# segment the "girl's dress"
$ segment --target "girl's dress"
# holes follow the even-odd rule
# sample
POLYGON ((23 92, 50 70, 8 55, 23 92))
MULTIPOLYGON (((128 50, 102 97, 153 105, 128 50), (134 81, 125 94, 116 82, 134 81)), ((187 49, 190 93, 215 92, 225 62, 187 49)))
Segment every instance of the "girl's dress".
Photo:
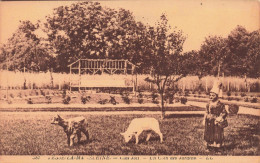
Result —
POLYGON ((206 109, 205 125, 204 140, 209 144, 213 144, 215 141, 217 145, 218 144, 222 144, 224 139, 224 129, 216 124, 215 123, 216 118, 221 117, 224 119, 226 118, 227 114, 227 112, 225 108, 225 105, 219 101, 218 101, 214 103, 211 102, 207 104, 206 109))

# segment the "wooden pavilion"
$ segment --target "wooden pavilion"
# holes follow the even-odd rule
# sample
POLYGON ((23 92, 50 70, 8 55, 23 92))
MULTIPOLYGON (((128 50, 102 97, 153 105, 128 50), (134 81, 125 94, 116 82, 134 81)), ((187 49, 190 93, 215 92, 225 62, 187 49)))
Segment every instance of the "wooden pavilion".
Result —
POLYGON ((70 91, 75 90, 98 89, 118 89, 135 91, 135 84, 133 78, 134 71, 136 66, 127 60, 122 60, 102 59, 80 59, 67 66, 70 68, 70 91))

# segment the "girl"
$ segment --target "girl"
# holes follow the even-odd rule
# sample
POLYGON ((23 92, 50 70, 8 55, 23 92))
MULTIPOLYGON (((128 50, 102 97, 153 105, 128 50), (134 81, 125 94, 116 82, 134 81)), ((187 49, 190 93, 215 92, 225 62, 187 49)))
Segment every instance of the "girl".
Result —
POLYGON ((217 82, 215 82, 212 89, 211 89, 209 98, 210 98, 209 102, 206 106, 206 112, 204 117, 203 124, 205 125, 204 138, 204 139, 207 143, 207 148, 210 149, 214 149, 218 151, 222 146, 223 145, 224 135, 224 129, 220 124, 220 122, 222 122, 226 119, 227 115, 227 111, 225 109, 225 105, 219 101, 219 95, 221 91, 221 86, 222 85, 217 82))

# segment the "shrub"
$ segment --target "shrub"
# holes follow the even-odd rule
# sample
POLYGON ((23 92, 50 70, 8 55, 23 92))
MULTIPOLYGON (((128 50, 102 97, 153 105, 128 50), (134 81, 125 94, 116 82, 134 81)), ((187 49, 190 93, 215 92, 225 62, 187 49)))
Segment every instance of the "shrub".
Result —
POLYGON ((129 94, 127 93, 123 94, 121 94, 121 97, 126 104, 130 104, 130 101, 129 94))
POLYGON ((249 102, 249 101, 248 97, 244 97, 244 102, 249 102))
POLYGON ((18 94, 19 99, 20 98, 22 98, 22 93, 20 91, 18 94))
POLYGON ((250 101, 252 103, 257 103, 257 97, 253 97, 250 101))
POLYGON ((229 90, 227 93, 227 96, 231 96, 231 92, 229 90))
POLYGON ((138 97, 138 103, 141 104, 142 104, 144 100, 143 99, 143 95, 140 91, 137 97, 138 97))
POLYGON ((245 97, 246 95, 247 94, 243 92, 239 95, 242 97, 245 97))
POLYGON ((233 95, 238 96, 238 93, 237 92, 233 95))
POLYGON ((110 98, 109 102, 114 105, 118 104, 118 103, 115 98, 115 96, 110 96, 110 98))
POLYGON ((181 97, 180 102, 181 100, 181 104, 186 104, 187 102, 187 98, 185 97, 181 97))
POLYGON ((181 100, 177 97, 174 98, 175 103, 181 102, 179 101, 181 100))
POLYGON ((152 99, 152 103, 157 104, 159 104, 158 98, 158 94, 157 93, 153 91, 151 95, 152 99))
POLYGON ((184 92, 184 96, 189 96, 189 91, 187 90, 184 92))
POLYGON ((232 104, 228 105, 228 108, 229 114, 237 114, 239 110, 239 106, 235 104, 232 104))
POLYGON ((45 96, 45 93, 41 88, 40 93, 42 96, 45 96))
POLYGON ((10 97, 13 98, 14 98, 14 96, 11 92, 10 97))
POLYGON ((33 104, 32 99, 30 97, 27 101, 27 104, 33 104))
POLYGON ((169 98, 169 104, 173 104, 174 94, 175 93, 170 93, 166 96, 167 98, 168 100, 169 98))
POLYGON ((253 92, 258 92, 260 89, 259 90, 260 87, 259 82, 255 82, 250 85, 250 90, 253 92))
POLYGON ((45 100, 46 99, 48 104, 52 103, 52 100, 50 96, 45 96, 45 100))
POLYGON ((102 100, 101 98, 98 102, 98 103, 103 105, 107 103, 108 100, 106 99, 102 100))
POLYGON ((87 101, 88 103, 91 98, 90 96, 86 96, 84 95, 82 96, 81 97, 81 101, 84 105, 85 103, 86 105, 87 101))
POLYGON ((66 90, 64 89, 62 93, 62 98, 65 98, 66 96, 66 90))
POLYGON ((228 97, 227 100, 230 101, 234 99, 232 97, 228 97))
POLYGON ((63 104, 69 104, 70 100, 71 100, 70 96, 66 95, 63 99, 63 104))

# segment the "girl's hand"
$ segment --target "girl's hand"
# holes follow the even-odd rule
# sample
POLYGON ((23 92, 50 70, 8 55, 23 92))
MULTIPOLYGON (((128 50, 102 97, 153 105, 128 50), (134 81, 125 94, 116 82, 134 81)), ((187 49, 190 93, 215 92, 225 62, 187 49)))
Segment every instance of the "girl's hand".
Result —
POLYGON ((222 122, 224 119, 221 117, 217 117, 216 120, 216 122, 222 122))

